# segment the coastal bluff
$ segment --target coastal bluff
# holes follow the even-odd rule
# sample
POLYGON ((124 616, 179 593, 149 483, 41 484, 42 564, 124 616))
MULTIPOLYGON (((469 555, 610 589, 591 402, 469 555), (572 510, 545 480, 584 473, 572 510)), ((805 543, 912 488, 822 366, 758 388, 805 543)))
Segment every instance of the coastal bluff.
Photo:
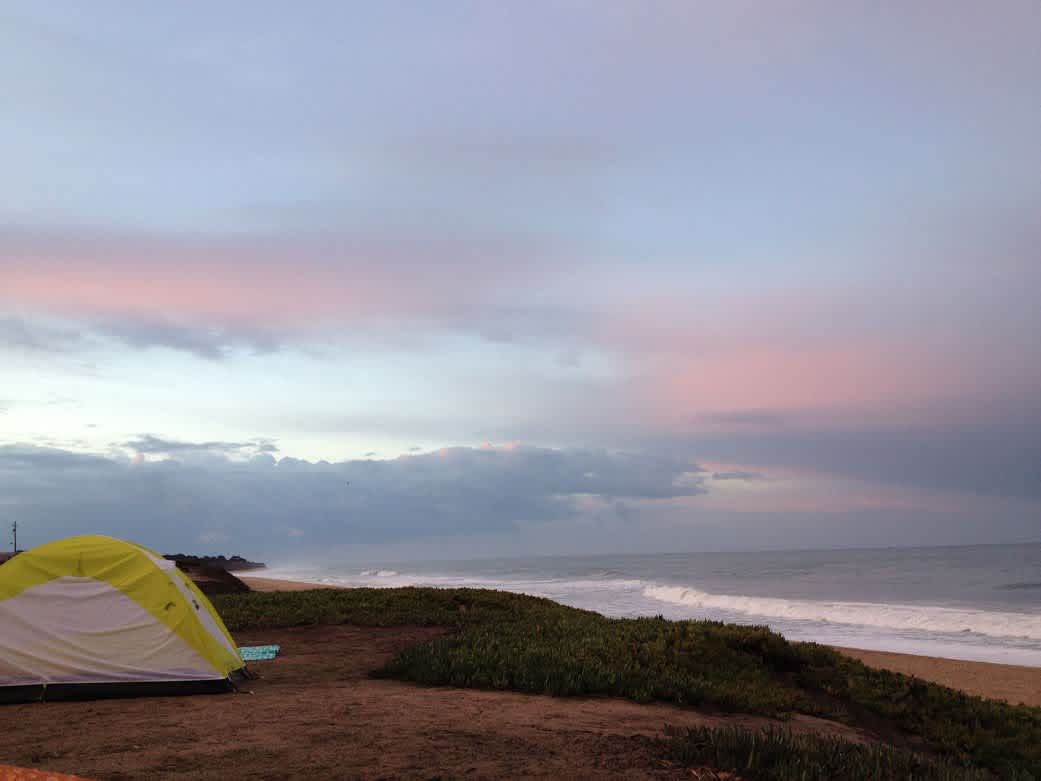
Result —
POLYGON ((167 555, 163 558, 176 562, 177 567, 187 574, 203 593, 208 595, 247 592, 252 589, 232 572, 247 572, 265 569, 265 563, 250 561, 240 556, 201 556, 178 553, 167 555))

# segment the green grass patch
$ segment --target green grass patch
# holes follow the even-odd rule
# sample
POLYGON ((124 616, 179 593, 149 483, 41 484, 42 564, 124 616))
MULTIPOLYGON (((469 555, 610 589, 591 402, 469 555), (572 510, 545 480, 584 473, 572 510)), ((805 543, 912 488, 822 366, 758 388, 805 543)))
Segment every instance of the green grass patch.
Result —
POLYGON ((806 662, 798 678, 801 687, 834 697, 850 711, 845 720, 857 723, 865 713, 891 724, 905 734, 920 737, 931 750, 961 762, 995 769, 1005 776, 1015 771, 1027 770, 1041 779, 1041 708, 1021 706, 978 697, 898 673, 872 668, 828 648, 812 644, 793 644, 806 662))
POLYGON ((553 695, 607 695, 783 717, 796 712, 822 716, 879 730, 899 743, 919 742, 922 749, 949 763, 992 770, 1004 777, 1041 777, 1041 709, 986 700, 895 673, 876 670, 821 645, 792 643, 763 627, 738 626, 706 621, 668 621, 662 618, 612 619, 545 600, 506 592, 466 589, 407 588, 331 590, 221 595, 214 600, 230 630, 315 624, 436 625, 449 628, 448 635, 407 648, 375 675, 428 684, 503 689, 553 695))
MULTIPOLYGON (((932 759, 915 752, 879 745, 860 745, 839 738, 808 735, 795 736, 786 731, 775 729, 755 731, 732 728, 698 728, 686 730, 671 730, 663 745, 663 757, 679 764, 694 767, 707 767, 736 774, 748 781, 801 781, 842 779, 848 781, 983 781, 994 778, 989 771, 962 767, 949 761, 932 759)), ((1030 778, 1014 772, 1001 777, 1011 780, 1030 778)))
POLYGON ((670 622, 660 619, 609 620, 592 613, 550 609, 537 611, 526 621, 517 621, 507 628, 497 624, 478 624, 436 640, 408 648, 377 674, 421 683, 510 690, 553 695, 612 695, 644 702, 654 700, 726 710, 781 715, 794 711, 821 712, 792 682, 790 672, 799 660, 789 643, 765 629, 748 629, 706 622, 670 622))
POLYGON ((386 589, 358 588, 337 590, 330 589, 290 592, 257 592, 217 595, 211 599, 230 631, 324 624, 350 624, 366 626, 441 626, 453 628, 476 625, 511 624, 540 610, 567 609, 549 600, 505 592, 482 590, 415 588, 386 589))

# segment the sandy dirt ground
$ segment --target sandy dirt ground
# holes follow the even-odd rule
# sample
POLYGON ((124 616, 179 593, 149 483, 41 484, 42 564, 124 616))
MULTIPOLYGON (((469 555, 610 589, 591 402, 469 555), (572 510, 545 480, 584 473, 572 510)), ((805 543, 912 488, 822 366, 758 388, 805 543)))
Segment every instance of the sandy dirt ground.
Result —
MULTIPOLYGON (((279 659, 249 665, 262 676, 239 694, 0 706, 0 763, 112 781, 179 779, 533 778, 692 778, 690 771, 660 763, 652 743, 666 726, 731 725, 755 728, 769 722, 754 716, 723 716, 660 704, 642 705, 616 699, 562 699, 510 693, 421 687, 394 681, 372 680, 367 675, 404 647, 437 636, 441 629, 409 627, 375 628, 347 626, 322 626, 236 633, 240 645, 278 643, 283 647, 279 659)), ((969 691, 1039 704, 1041 669, 986 664, 844 649, 867 663, 910 673, 969 691)), ((783 725, 796 731, 837 734, 853 740, 871 739, 867 734, 833 723, 799 715, 783 725)), ((269 590, 311 587, 249 577, 252 587, 269 590)))
MULTIPOLYGON (((0 762, 115 781, 174 779, 529 778, 691 778, 690 771, 666 766, 657 760, 651 741, 668 725, 734 724, 752 728, 768 722, 751 716, 726 717, 663 705, 642 705, 615 699, 563 699, 510 693, 421 687, 398 682, 368 679, 367 674, 405 646, 436 636, 439 629, 407 627, 379 628, 320 626, 237 633, 236 640, 242 645, 277 643, 283 647, 278 659, 249 665, 263 677, 249 684, 250 693, 0 706, 0 762)), ((784 724, 798 731, 834 732, 859 741, 866 736, 847 727, 799 716, 784 724)))
MULTIPOLYGON (((947 659, 899 653, 874 651, 837 647, 836 649, 871 666, 910 675, 979 696, 1041 707, 1041 668, 947 659)), ((317 586, 263 578, 244 578, 250 587, 258 591, 291 590, 305 590, 317 586)))

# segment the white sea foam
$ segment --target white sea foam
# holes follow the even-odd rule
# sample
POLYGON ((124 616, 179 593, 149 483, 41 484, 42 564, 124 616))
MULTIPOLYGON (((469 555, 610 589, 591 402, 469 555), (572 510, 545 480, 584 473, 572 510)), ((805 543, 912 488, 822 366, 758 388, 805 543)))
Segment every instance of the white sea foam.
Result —
MULTIPOLYGON (((873 595, 863 602, 812 598, 833 593, 830 580, 819 573, 798 571, 789 578, 807 590, 790 598, 741 595, 738 585, 714 587, 657 572, 653 561, 632 566, 570 567, 536 560, 513 571, 496 571, 495 567, 459 568, 453 565, 419 572, 403 566, 400 571, 375 564, 338 567, 280 567, 263 573, 266 577, 347 587, 389 588, 412 586, 488 588, 530 594, 613 617, 665 615, 669 619, 702 618, 746 624, 765 624, 791 639, 862 648, 1016 664, 1041 666, 1041 604, 1021 596, 1037 583, 1035 571, 1025 570, 995 582, 992 603, 944 605, 938 588, 922 594, 910 584, 906 598, 893 605, 873 595), (1000 588, 1003 583, 1012 583, 1015 588, 1000 588)), ((890 571, 872 571, 863 577, 890 578, 890 571)), ((949 582, 952 600, 964 594, 949 582)), ((855 593, 845 581, 843 595, 855 593)), ((734 579, 728 571, 723 577, 734 579)))
POLYGON ((651 615, 660 611, 662 602, 671 606, 670 617, 720 617, 712 613, 738 614, 769 624, 803 622, 890 631, 953 635, 965 633, 998 639, 1041 641, 1041 613, 1023 613, 924 605, 790 599, 710 593, 686 586, 668 585, 630 578, 540 578, 506 579, 474 575, 409 574, 387 569, 368 569, 356 575, 310 576, 303 573, 278 573, 279 577, 349 587, 382 587, 427 586, 447 588, 464 587, 500 589, 546 597, 616 616, 651 615))
POLYGON ((714 594, 680 586, 649 585, 642 590, 645 596, 662 602, 694 608, 735 612, 770 620, 779 619, 828 623, 902 631, 906 630, 946 634, 971 633, 998 638, 1041 640, 1041 614, 985 611, 978 609, 915 605, 799 600, 766 597, 714 594))

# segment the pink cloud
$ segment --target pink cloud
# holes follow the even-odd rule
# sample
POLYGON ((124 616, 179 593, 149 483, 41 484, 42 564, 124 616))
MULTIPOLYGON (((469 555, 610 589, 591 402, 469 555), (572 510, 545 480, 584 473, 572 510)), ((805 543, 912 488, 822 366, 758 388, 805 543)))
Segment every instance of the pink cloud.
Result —
POLYGON ((344 275, 312 268, 293 271, 257 265, 251 267, 209 266, 173 258, 163 265, 113 266, 91 266, 57 260, 5 271, 5 283, 2 297, 8 302, 61 314, 156 316, 251 323, 316 318, 336 314, 347 319, 392 308, 408 308, 409 300, 389 285, 374 285, 371 280, 348 281, 344 275))
POLYGON ((692 420, 701 412, 762 409, 838 411, 852 407, 878 406, 888 407, 909 401, 941 395, 949 372, 911 347, 893 348, 884 345, 851 343, 840 347, 810 345, 750 344, 656 367, 647 390, 653 400, 651 407, 664 419, 679 423, 692 420))
MULTIPOLYGON (((876 424, 927 419, 936 405, 973 402, 1016 394, 1028 399, 1037 388, 1036 349, 987 331, 986 311, 972 313, 982 324, 967 347, 963 329, 947 320, 970 315, 967 305, 951 315, 920 311, 922 296, 888 294, 882 282, 847 290, 820 288, 754 290, 737 293, 675 290, 665 280, 649 277, 641 295, 619 283, 596 289, 603 280, 578 263, 559 264, 522 243, 377 236, 362 237, 214 239, 0 233, 0 307, 71 317, 122 317, 145 321, 278 331, 337 324, 352 331, 420 322, 466 327, 475 333, 505 332, 503 343, 526 338, 557 351, 562 342, 603 353, 612 414, 665 431, 771 427, 770 414, 779 412, 789 419, 811 416, 813 425, 848 422, 850 413, 876 424), (566 303, 588 286, 595 288, 599 310, 539 310, 538 304, 556 296, 566 303)), ((583 395, 579 417, 606 406, 583 395)))
POLYGON ((896 296, 879 283, 846 290, 819 288, 728 293, 672 293, 632 300, 615 318, 601 320, 592 334, 601 345, 625 357, 630 404, 641 418, 667 430, 771 429, 783 423, 815 427, 846 426, 852 418, 878 427, 943 419, 970 420, 1010 405, 1018 407, 1041 390, 1036 340, 1025 342, 985 311, 974 310, 971 301, 942 314, 928 309, 928 293, 901 290, 896 296), (967 335, 965 320, 980 324, 967 335))
POLYGON ((446 315, 464 311, 502 285, 521 285, 551 268, 526 256, 522 247, 440 239, 402 241, 381 238, 309 240, 157 240, 107 236, 80 237, 0 235, 0 303, 61 315, 113 315, 258 325, 281 325, 380 318, 446 315))

